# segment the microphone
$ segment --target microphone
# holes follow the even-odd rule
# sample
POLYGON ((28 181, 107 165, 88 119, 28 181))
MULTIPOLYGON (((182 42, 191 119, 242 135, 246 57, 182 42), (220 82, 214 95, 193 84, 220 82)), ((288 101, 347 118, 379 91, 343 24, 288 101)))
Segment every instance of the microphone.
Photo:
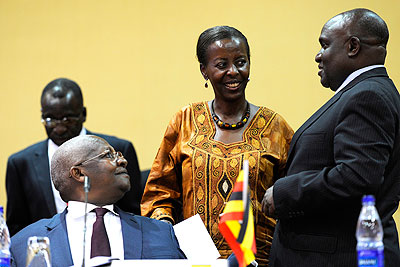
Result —
POLYGON ((88 197, 88 193, 90 190, 90 181, 89 177, 85 175, 84 178, 84 184, 85 202, 85 210, 84 219, 83 238, 83 252, 82 267, 85 267, 85 255, 86 239, 86 235, 87 225, 86 227, 87 221, 87 209, 88 197))
POLYGON ((86 204, 87 202, 87 194, 90 190, 90 181, 89 177, 85 175, 84 178, 84 185, 85 199, 86 204))

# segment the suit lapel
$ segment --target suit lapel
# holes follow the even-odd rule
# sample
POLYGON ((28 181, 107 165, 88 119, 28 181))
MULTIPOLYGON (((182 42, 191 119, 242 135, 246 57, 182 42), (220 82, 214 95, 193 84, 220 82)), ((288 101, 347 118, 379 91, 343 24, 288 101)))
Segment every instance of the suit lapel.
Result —
POLYGON ((379 67, 363 73, 357 77, 353 80, 341 90, 330 99, 305 122, 295 133, 292 139, 290 147, 288 154, 287 167, 288 167, 290 163, 293 150, 299 138, 307 128, 308 128, 319 118, 334 104, 339 100, 343 93, 349 90, 357 84, 362 81, 366 79, 371 77, 384 76, 388 77, 387 73, 385 68, 379 67))
POLYGON ((123 211, 117 207, 115 207, 116 211, 120 215, 121 221, 122 233, 123 237, 124 255, 125 259, 141 259, 143 239, 141 227, 140 223, 136 220, 135 220, 134 216, 123 211))
POLYGON ((342 95, 343 91, 340 91, 340 92, 332 97, 318 110, 297 130, 293 136, 288 154, 288 163, 291 159, 291 156, 294 148, 299 138, 306 129, 308 128, 330 108, 333 104, 337 102, 341 95, 342 95))
POLYGON ((33 160, 36 176, 35 181, 38 187, 42 192, 42 194, 46 201, 47 207, 51 215, 56 214, 56 209, 54 199, 52 192, 49 163, 47 147, 47 139, 46 141, 41 142, 34 154, 33 160))
POLYGON ((65 214, 66 216, 67 208, 62 213, 58 214, 50 221, 48 225, 46 225, 48 233, 47 235, 51 241, 50 247, 51 249, 51 253, 52 261, 54 266, 72 266, 73 264, 72 256, 71 254, 69 242, 66 225, 65 214))

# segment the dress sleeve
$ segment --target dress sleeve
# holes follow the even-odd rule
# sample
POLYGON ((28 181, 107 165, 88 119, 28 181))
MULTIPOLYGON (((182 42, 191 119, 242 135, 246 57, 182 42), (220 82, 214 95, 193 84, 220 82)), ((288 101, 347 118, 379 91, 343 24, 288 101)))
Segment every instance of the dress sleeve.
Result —
POLYGON ((271 131, 272 138, 271 146, 277 146, 272 150, 279 152, 278 158, 278 162, 274 168, 274 181, 284 176, 288 153, 290 145, 294 131, 280 114, 276 114, 273 121, 272 120, 271 131))
POLYGON ((176 210, 181 207, 181 203, 180 199, 181 195, 181 174, 179 156, 180 129, 182 124, 182 115, 183 111, 181 110, 171 119, 165 133, 148 177, 141 203, 141 215, 160 220, 161 219, 166 219, 175 222, 176 214, 176 210))

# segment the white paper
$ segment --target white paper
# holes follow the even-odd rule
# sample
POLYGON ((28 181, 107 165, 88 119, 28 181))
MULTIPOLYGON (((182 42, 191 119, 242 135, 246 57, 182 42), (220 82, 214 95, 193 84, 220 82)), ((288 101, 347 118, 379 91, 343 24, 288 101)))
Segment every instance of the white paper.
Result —
POLYGON ((181 249, 189 260, 215 260, 220 257, 220 255, 204 225, 204 224, 199 215, 199 213, 175 225, 174 228, 175 234, 178 240, 181 249))
POLYGON ((133 267, 131 266, 140 267, 195 267, 193 266, 200 267, 198 266, 205 267, 228 267, 228 263, 226 259, 220 259, 207 262, 203 261, 199 262, 195 261, 183 259, 165 260, 156 259, 158 260, 149 260, 143 259, 141 260, 126 260, 112 261, 111 267, 133 267))
MULTIPOLYGON (((98 256, 93 258, 87 259, 85 259, 85 267, 90 267, 105 266, 109 266, 113 260, 119 260, 118 258, 114 258, 106 256, 98 256)), ((76 264, 71 267, 80 267, 82 266, 82 262, 81 264, 76 264)))
POLYGON ((113 260, 118 260, 118 258, 115 258, 103 256, 99 256, 89 259, 87 265, 84 267, 88 266, 92 267, 101 266, 109 265, 113 260))

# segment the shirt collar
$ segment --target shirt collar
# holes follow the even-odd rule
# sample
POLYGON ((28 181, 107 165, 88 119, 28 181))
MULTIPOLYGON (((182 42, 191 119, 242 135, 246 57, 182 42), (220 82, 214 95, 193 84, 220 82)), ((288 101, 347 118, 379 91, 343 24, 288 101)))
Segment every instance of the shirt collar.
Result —
MULTIPOLYGON (((74 201, 69 201, 68 204, 67 208, 69 216, 72 218, 76 218, 83 217, 85 213, 85 204, 84 202, 74 201)), ((102 206, 102 208, 108 209, 108 210, 114 214, 114 215, 119 216, 114 210, 114 205, 111 204, 109 205, 102 206)), ((91 203, 87 203, 87 211, 89 212, 96 208, 100 207, 91 203)))
POLYGON ((376 68, 383 67, 385 66, 383 65, 371 65, 357 70, 350 74, 341 85, 335 92, 336 95, 340 90, 341 90, 353 80, 357 77, 363 73, 376 68))

